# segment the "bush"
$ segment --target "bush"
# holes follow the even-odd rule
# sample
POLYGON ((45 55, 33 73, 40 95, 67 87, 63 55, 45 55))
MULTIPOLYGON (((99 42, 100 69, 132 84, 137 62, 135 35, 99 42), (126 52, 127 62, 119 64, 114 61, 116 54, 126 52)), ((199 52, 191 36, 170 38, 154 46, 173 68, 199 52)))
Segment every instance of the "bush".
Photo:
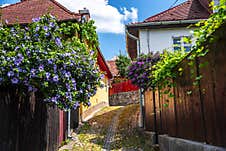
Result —
POLYGON ((122 77, 126 77, 127 73, 127 69, 131 62, 131 61, 128 57, 123 55, 119 55, 117 59, 116 60, 116 65, 119 72, 119 75, 122 77))
POLYGON ((154 55, 151 53, 146 55, 142 54, 137 60, 138 61, 133 62, 131 66, 129 66, 128 71, 128 77, 132 82, 132 83, 145 90, 152 85, 152 74, 151 76, 152 67, 159 59, 159 53, 154 54, 154 55))
MULTIPOLYGON (((12 27, 4 27, 0 29, 0 84, 3 86, 10 86, 12 85, 18 88, 20 97, 28 95, 32 92, 37 92, 43 94, 43 100, 51 104, 55 104, 62 109, 77 108, 81 102, 86 105, 90 105, 89 98, 96 93, 97 87, 100 83, 100 72, 96 64, 96 55, 95 51, 90 51, 87 49, 85 44, 80 41, 75 33, 79 30, 85 30, 77 23, 63 23, 61 24, 56 21, 56 18, 50 15, 46 15, 42 17, 33 19, 33 22, 27 26, 21 26, 17 25, 12 27), (74 33, 72 36, 68 34, 74 33)), ((94 24, 87 23, 90 27, 94 24)), ((94 36, 97 34, 93 31, 94 36)))

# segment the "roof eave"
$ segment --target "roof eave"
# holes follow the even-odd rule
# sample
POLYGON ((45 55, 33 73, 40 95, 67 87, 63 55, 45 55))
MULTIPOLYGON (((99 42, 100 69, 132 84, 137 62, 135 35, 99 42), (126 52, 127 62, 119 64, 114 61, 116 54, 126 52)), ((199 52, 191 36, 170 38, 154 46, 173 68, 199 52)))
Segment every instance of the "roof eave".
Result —
POLYGON ((101 59, 103 62, 105 66, 107 71, 106 71, 109 78, 110 80, 113 76, 107 64, 101 51, 99 47, 96 49, 98 50, 98 54, 101 58, 101 59))
POLYGON ((192 24, 199 23, 197 22, 204 20, 208 20, 206 19, 194 19, 190 20, 184 20, 170 21, 166 21, 150 22, 145 22, 134 24, 130 24, 126 25, 126 29, 128 27, 146 27, 153 26, 168 25, 175 25, 188 24, 192 24))

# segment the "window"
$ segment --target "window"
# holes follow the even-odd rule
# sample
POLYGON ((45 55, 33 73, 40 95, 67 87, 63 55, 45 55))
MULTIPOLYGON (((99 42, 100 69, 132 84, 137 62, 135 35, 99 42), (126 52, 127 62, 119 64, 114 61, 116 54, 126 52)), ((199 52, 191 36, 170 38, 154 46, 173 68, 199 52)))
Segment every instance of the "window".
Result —
POLYGON ((185 52, 187 52, 191 50, 191 45, 192 47, 191 40, 191 36, 182 36, 178 37, 173 37, 173 49, 174 51, 184 49, 185 52))
POLYGON ((173 38, 173 42, 174 52, 176 50, 180 50, 181 48, 181 37, 175 37, 173 38))

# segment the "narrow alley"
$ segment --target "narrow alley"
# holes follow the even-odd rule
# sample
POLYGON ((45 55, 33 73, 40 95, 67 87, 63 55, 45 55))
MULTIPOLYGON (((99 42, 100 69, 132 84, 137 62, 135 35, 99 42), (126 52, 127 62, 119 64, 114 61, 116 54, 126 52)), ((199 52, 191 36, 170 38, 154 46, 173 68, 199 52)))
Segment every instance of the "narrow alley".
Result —
POLYGON ((111 150, 118 151, 155 151, 151 146, 150 142, 148 142, 149 139, 144 137, 148 137, 138 128, 139 110, 139 105, 129 105, 124 107, 120 106, 116 106, 106 107, 97 113, 93 118, 86 122, 79 128, 74 136, 74 141, 71 141, 66 145, 61 148, 60 151, 107 151, 111 150))

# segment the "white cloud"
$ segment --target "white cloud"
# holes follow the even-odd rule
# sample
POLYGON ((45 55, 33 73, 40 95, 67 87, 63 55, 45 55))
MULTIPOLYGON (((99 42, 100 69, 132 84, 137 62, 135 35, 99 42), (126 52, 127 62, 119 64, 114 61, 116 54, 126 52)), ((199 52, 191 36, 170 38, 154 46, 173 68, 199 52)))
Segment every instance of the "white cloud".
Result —
POLYGON ((1 8, 5 7, 11 4, 3 4, 1 5, 0 6, 1 8))
POLYGON ((124 20, 132 19, 131 20, 132 22, 136 22, 138 17, 138 10, 136 8, 132 7, 131 10, 132 11, 128 11, 125 7, 122 9, 124 13, 124 20))
POLYGON ((124 22, 128 21, 132 21, 133 22, 137 21, 137 16, 138 10, 135 8, 130 8, 130 10, 123 8, 120 10, 123 12, 119 12, 117 8, 110 5, 109 6, 108 0, 56 0, 60 3, 66 7, 70 10, 74 12, 78 12, 78 10, 85 8, 89 9, 91 16, 91 18, 95 20, 95 25, 97 26, 97 30, 98 32, 107 33, 116 33, 121 34, 119 33, 124 33, 124 22))

